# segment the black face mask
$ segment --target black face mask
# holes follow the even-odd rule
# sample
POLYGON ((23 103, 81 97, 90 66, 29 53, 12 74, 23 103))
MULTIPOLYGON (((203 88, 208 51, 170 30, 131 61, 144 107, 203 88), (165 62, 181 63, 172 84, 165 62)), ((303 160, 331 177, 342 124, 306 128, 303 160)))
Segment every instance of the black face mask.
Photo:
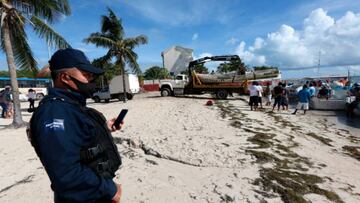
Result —
POLYGON ((92 96, 96 91, 96 85, 95 80, 89 81, 88 83, 84 83, 80 81, 73 77, 69 76, 76 85, 78 88, 78 90, 73 90, 75 89, 71 88, 72 90, 78 92, 83 96, 86 98, 91 98, 92 96))

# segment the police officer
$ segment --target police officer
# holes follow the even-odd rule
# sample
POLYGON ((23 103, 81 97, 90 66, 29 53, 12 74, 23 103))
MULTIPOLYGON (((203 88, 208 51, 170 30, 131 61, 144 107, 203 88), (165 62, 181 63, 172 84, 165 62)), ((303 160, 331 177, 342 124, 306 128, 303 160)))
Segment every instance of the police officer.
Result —
POLYGON ((30 121, 29 138, 47 173, 51 182, 51 187, 54 192, 54 199, 55 203, 100 202, 120 202, 121 192, 121 185, 115 183, 112 179, 121 162, 116 146, 112 141, 111 132, 119 130, 121 126, 113 126, 115 119, 108 121, 100 113, 93 109, 86 107, 86 98, 89 98, 95 90, 96 85, 94 79, 104 72, 100 69, 95 67, 90 64, 83 52, 69 48, 56 51, 49 62, 51 74, 54 84, 54 88, 49 89, 49 94, 42 100, 40 105, 34 113, 30 121))

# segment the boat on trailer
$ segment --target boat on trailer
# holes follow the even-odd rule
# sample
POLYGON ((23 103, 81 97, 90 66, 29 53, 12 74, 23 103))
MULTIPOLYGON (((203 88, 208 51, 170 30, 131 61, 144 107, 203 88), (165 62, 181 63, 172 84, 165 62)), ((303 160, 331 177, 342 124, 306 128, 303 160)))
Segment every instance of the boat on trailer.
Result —
POLYGON ((227 83, 242 82, 246 80, 255 80, 269 78, 275 78, 279 76, 279 70, 275 68, 268 68, 270 69, 259 70, 255 70, 249 71, 244 74, 239 74, 235 72, 224 74, 202 74, 196 73, 197 76, 201 82, 205 84, 218 83, 227 83))

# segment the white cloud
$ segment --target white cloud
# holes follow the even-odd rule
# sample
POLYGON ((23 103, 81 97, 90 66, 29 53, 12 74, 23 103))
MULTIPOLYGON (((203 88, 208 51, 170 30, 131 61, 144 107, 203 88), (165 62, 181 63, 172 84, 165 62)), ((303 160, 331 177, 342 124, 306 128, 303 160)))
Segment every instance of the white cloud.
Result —
POLYGON ((198 39, 199 35, 198 33, 194 33, 192 37, 192 39, 193 41, 198 39))
POLYGON ((309 16, 304 20, 302 29, 296 30, 292 27, 287 25, 283 25, 276 31, 268 34, 266 38, 256 38, 252 46, 247 47, 244 41, 237 46, 236 52, 247 64, 256 65, 273 65, 281 67, 301 67, 316 66, 319 56, 319 50, 321 53, 321 64, 328 66, 338 66, 345 65, 360 64, 360 13, 354 13, 349 11, 337 20, 330 16, 323 9, 319 8, 311 12, 309 16))
POLYGON ((200 58, 207 57, 207 56, 210 57, 214 55, 212 54, 207 52, 203 52, 205 53, 202 53, 198 55, 193 55, 193 59, 196 60, 200 58))
POLYGON ((206 53, 202 53, 197 57, 193 57, 196 59, 202 58, 205 57, 209 57, 214 56, 210 53, 204 52, 206 53))
POLYGON ((226 41, 225 44, 228 45, 233 45, 235 44, 240 40, 234 37, 232 37, 226 41))

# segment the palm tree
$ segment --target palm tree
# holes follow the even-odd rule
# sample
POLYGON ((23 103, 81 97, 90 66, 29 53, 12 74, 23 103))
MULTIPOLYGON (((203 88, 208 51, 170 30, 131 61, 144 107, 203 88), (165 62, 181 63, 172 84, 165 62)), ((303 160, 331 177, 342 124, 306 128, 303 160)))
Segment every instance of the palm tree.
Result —
POLYGON ((22 119, 20 105, 16 68, 31 70, 35 72, 37 71, 37 64, 27 40, 27 36, 25 30, 25 26, 28 24, 40 38, 45 38, 46 42, 54 47, 63 48, 69 47, 68 43, 46 23, 42 20, 52 23, 61 17, 61 15, 70 15, 70 8, 67 0, 44 0, 40 1, 34 0, 0 0, 0 21, 1 30, 0 41, 1 49, 5 52, 11 81, 14 108, 13 127, 21 127, 24 123, 22 119))
POLYGON ((123 82, 124 102, 126 102, 127 94, 126 96, 125 69, 126 64, 131 68, 134 73, 140 73, 141 71, 137 62, 137 54, 132 50, 137 46, 142 44, 146 44, 148 40, 146 36, 142 35, 132 38, 125 38, 124 30, 122 26, 121 21, 110 8, 108 8, 109 16, 101 16, 101 32, 97 32, 90 34, 90 36, 84 39, 84 43, 91 43, 96 45, 96 47, 100 47, 107 48, 108 50, 105 56, 96 59, 104 64, 109 63, 115 58, 115 64, 119 69, 121 73, 123 78, 123 82))

